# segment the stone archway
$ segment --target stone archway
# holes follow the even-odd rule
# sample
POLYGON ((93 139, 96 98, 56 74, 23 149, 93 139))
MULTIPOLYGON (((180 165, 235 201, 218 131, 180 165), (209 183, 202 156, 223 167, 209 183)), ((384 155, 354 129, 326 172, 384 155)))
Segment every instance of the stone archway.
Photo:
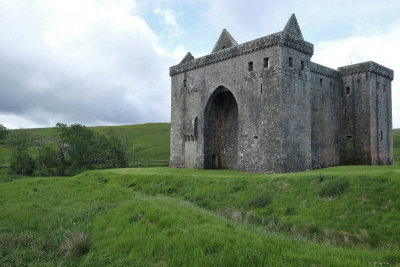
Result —
POLYGON ((210 97, 205 108, 204 129, 204 169, 237 169, 238 151, 238 106, 235 97, 226 87, 219 86, 210 97))

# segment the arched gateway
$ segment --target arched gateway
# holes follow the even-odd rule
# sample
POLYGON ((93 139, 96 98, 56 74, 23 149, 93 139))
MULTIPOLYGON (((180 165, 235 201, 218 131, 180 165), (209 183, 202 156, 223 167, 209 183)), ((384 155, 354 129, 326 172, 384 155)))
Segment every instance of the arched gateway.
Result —
POLYGON ((210 97, 206 105, 204 115, 204 169, 237 169, 238 149, 238 106, 235 97, 226 87, 219 86, 210 97))

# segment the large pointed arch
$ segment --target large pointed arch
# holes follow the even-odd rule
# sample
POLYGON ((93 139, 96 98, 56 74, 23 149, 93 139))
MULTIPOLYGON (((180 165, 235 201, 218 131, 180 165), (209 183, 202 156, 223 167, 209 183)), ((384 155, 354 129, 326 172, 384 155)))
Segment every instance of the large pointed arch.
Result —
POLYGON ((238 105, 234 96, 230 90, 223 86, 219 86, 210 96, 205 107, 204 116, 204 169, 237 169, 238 153, 238 105))

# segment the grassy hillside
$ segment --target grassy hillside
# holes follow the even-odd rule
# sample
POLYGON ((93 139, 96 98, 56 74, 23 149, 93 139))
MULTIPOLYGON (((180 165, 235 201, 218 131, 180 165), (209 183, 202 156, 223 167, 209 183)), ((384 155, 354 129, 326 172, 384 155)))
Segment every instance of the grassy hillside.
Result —
POLYGON ((88 171, 71 178, 26 178, 2 176, 0 183, 0 266, 25 264, 54 266, 58 264, 90 266, 144 266, 157 265, 174 266, 247 265, 291 266, 375 266, 379 263, 400 264, 400 233, 399 229, 400 213, 400 167, 362 167, 346 166, 300 173, 271 175, 242 173, 233 171, 210 171, 162 168, 120 169, 97 171, 88 171), (84 232, 90 237, 90 251, 81 257, 65 258, 66 238, 72 233, 84 232))
MULTIPOLYGON (((167 166, 169 159, 169 147, 170 139, 169 141, 170 123, 150 123, 148 124, 120 126, 104 127, 88 127, 96 132, 104 132, 111 128, 124 140, 126 140, 130 145, 134 146, 134 156, 136 162, 145 163, 162 163, 167 166)), ((35 129, 27 129, 37 139, 49 143, 53 143, 57 137, 57 131, 53 128, 39 128, 35 129)), ((0 142, 0 166, 7 166, 10 153, 9 147, 4 142, 0 142)), ((32 149, 31 153, 36 153, 36 149, 32 149)))
POLYGON ((394 149, 393 149, 395 164, 396 164, 400 165, 400 129, 394 129, 393 132, 393 143, 394 149))
MULTIPOLYGON (((161 168, 118 169, 98 171, 88 171, 73 177, 28 178, 7 175, 4 169, 0 169, 0 266, 14 266, 21 265, 48 266, 64 265, 69 266, 151 266, 155 265, 170 266, 250 265, 279 266, 389 266, 400 265, 400 176, 400 130, 394 130, 394 153, 397 166, 345 166, 288 174, 269 175, 244 173, 233 171, 213 171, 161 168), (79 257, 65 257, 66 253, 79 244, 83 244, 79 251, 89 248, 89 252, 79 257)), ((169 157, 169 124, 148 124, 112 127, 121 136, 133 141, 137 161, 167 162, 169 157)), ((34 135, 50 140, 55 137, 54 129, 32 129, 34 135)), ((9 153, 4 144, 0 144, 0 159, 9 153)), ((92 127, 96 131, 105 131, 107 127, 92 127)))

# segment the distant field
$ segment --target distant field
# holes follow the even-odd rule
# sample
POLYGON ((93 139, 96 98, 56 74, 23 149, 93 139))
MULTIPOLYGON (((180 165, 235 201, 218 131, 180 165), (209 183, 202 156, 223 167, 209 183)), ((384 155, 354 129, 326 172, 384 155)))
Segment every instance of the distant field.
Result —
POLYGON ((400 129, 394 129, 393 132, 393 143, 394 149, 393 149, 395 164, 400 165, 400 129))
POLYGON ((298 173, 273 175, 242 173, 234 171, 213 171, 161 168, 118 169, 99 171, 87 171, 74 177, 42 178, 31 178, 0 176, 0 266, 30 265, 37 266, 156 266, 383 266, 400 265, 400 233, 399 229, 400 213, 400 166, 344 166, 298 173), (82 257, 64 258, 65 239, 73 232, 86 233, 90 238, 90 251, 82 257))
MULTIPOLYGON (((169 163, 170 125, 169 123, 149 123, 149 124, 103 127, 88 127, 96 132, 104 132, 111 127, 122 139, 127 141, 132 146, 134 146, 134 159, 136 163, 140 163, 149 164, 153 163, 166 165, 169 163)), ((54 139, 58 136, 54 128, 38 128, 36 129, 26 129, 29 131, 38 139, 42 139, 46 142, 54 142, 54 139)), ((0 143, 0 166, 7 166, 10 153, 9 149, 4 143, 0 143)), ((36 149, 32 149, 32 154, 36 153, 36 149)), ((131 167, 134 162, 130 162, 131 167)))

